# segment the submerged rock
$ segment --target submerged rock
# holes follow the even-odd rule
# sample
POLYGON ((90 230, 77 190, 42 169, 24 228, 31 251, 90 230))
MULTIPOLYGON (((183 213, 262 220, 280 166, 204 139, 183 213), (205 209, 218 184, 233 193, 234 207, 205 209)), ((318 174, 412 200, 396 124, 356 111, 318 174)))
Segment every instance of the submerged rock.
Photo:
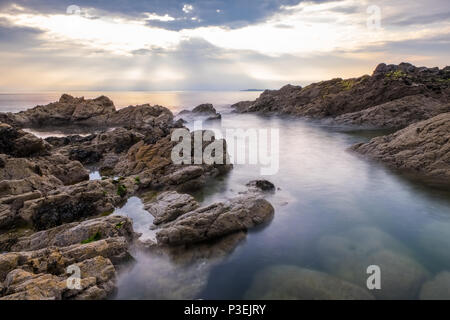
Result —
POLYGON ((420 300, 450 300, 450 272, 446 271, 438 274, 431 280, 425 283, 422 287, 420 294, 420 300))
POLYGON ((351 149, 359 153, 380 161, 392 167, 423 176, 448 184, 450 180, 450 141, 449 137, 450 127, 450 113, 444 113, 430 119, 411 125, 393 134, 386 136, 374 138, 370 142, 354 145, 351 149))
POLYGON ((289 265, 275 265, 264 269, 255 275, 251 286, 245 295, 245 299, 253 300, 257 299, 262 300, 373 300, 374 298, 366 289, 324 273, 317 271, 289 265))
POLYGON ((327 272, 365 288, 368 277, 367 268, 372 265, 376 265, 380 267, 381 271, 381 290, 374 290, 370 292, 378 299, 416 299, 422 283, 428 278, 429 274, 423 266, 408 256, 408 249, 390 236, 377 229, 371 228, 357 228, 348 233, 346 237, 342 236, 326 236, 321 239, 318 244, 318 251, 322 266, 327 272))

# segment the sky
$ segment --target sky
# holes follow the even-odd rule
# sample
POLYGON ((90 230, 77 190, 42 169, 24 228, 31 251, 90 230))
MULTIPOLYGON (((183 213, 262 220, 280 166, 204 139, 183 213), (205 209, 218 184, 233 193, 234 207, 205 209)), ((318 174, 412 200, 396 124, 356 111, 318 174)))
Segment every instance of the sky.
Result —
POLYGON ((137 0, 130 1, 115 0, 0 0, 0 92, 78 90, 110 91, 211 90, 229 90, 278 88, 288 83, 302 85, 337 77, 348 78, 371 73, 379 62, 392 63, 409 62, 419 66, 444 67, 450 63, 450 5, 448 0, 375 0, 316 0, 312 1, 288 0, 137 0))

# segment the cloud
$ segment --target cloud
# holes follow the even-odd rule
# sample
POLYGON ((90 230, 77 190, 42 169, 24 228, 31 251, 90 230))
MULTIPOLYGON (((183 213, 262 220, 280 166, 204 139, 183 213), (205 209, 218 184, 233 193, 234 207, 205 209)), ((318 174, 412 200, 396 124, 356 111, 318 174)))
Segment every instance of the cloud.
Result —
POLYGON ((189 4, 184 4, 182 10, 185 13, 189 13, 193 11, 193 6, 189 4))
POLYGON ((238 9, 219 0, 189 2, 194 10, 188 15, 182 9, 185 2, 167 1, 134 2, 123 12, 117 13, 123 2, 80 1, 81 15, 66 15, 63 1, 42 1, 42 6, 18 0, 18 6, 3 6, 0 12, 0 72, 9 76, 0 78, 0 91, 21 89, 38 90, 230 90, 250 88, 276 88, 288 83, 305 85, 311 82, 336 77, 353 77, 371 72, 379 62, 396 63, 404 61, 431 66, 445 66, 449 57, 450 23, 442 12, 444 3, 439 0, 430 0, 433 6, 401 0, 395 3, 379 0, 382 15, 381 30, 368 30, 366 8, 369 3, 354 0, 306 2, 261 0, 247 13, 245 4, 238 9), (422 12, 422 18, 418 18, 414 12, 422 12), (415 11, 406 10, 408 3, 415 11))

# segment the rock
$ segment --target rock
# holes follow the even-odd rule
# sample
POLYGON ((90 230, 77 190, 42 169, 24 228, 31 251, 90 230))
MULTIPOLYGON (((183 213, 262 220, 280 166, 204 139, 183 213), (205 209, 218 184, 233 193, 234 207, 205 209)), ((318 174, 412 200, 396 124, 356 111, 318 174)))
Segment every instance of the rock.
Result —
POLYGON ((428 278, 429 274, 424 267, 410 257, 406 248, 401 244, 388 235, 376 229, 370 228, 358 228, 351 231, 346 237, 338 236, 326 236, 320 239, 318 246, 319 255, 323 268, 328 272, 340 278, 351 282, 365 288, 368 276, 367 269, 370 265, 376 265, 380 267, 381 271, 381 290, 374 290, 370 292, 378 299, 416 299, 422 283, 428 278))
POLYGON ((236 112, 255 112, 265 114, 284 114, 302 117, 317 118, 336 117, 344 114, 356 112, 405 97, 416 95, 423 95, 435 98, 445 103, 449 101, 450 89, 449 83, 450 75, 448 68, 438 69, 417 68, 409 64, 403 63, 399 65, 390 65, 380 64, 371 76, 367 75, 357 78, 343 80, 339 78, 312 84, 303 88, 298 86, 287 85, 279 90, 267 90, 262 93, 259 98, 252 102, 245 101, 232 106, 236 112))
POLYGON ((116 128, 116 129, 99 133, 83 138, 76 136, 57 138, 47 138, 46 140, 50 143, 59 148, 58 151, 67 156, 72 160, 77 160, 84 164, 92 164, 100 162, 107 154, 116 156, 127 151, 131 146, 144 139, 145 135, 133 130, 121 128, 116 128))
POLYGON ((52 194, 34 200, 26 201, 23 207, 19 212, 20 217, 25 221, 32 225, 38 230, 42 230, 51 228, 85 218, 102 214, 110 211, 123 202, 123 195, 119 194, 119 187, 131 193, 135 192, 138 188, 132 178, 122 180, 117 186, 110 180, 98 180, 85 182, 72 186, 61 188, 52 194))
POLYGON ((430 119, 411 125, 393 134, 386 136, 373 138, 370 142, 354 145, 351 149, 359 153, 384 163, 391 167, 402 170, 448 184, 450 180, 450 142, 449 138, 450 126, 450 113, 444 113, 430 119))
POLYGON ((80 285, 81 289, 69 289, 67 284, 69 275, 63 273, 58 275, 43 273, 36 274, 20 269, 12 270, 7 276, 5 282, 5 296, 0 299, 5 300, 46 300, 75 299, 104 299, 113 293, 115 286, 115 269, 109 260, 99 256, 76 264, 74 265, 79 267, 81 272, 80 285))
POLYGON ((212 104, 202 104, 200 105, 199 105, 192 110, 192 113, 201 114, 216 114, 216 110, 213 106, 212 104))
POLYGON ((269 181, 267 180, 253 180, 246 184, 246 186, 250 187, 252 189, 265 192, 271 192, 275 191, 275 185, 269 181))
POLYGON ((158 243, 164 245, 178 245, 199 242, 220 237, 229 234, 240 231, 244 231, 262 223, 269 221, 273 216, 274 210, 271 204, 267 201, 261 198, 253 196, 241 196, 224 203, 217 203, 192 211, 181 216, 177 219, 163 227, 156 235, 158 243))
POLYGON ((92 239, 98 234, 98 240, 115 237, 125 237, 131 243, 135 236, 133 231, 131 218, 119 216, 108 216, 79 222, 67 223, 54 228, 38 232, 26 237, 18 238, 15 244, 11 246, 10 251, 29 251, 41 249, 52 246, 61 247, 66 247, 75 244, 79 244, 88 239, 92 239))
POLYGON ((196 119, 198 119, 208 121, 220 120, 221 118, 221 114, 216 111, 212 104, 201 104, 194 108, 192 111, 186 110, 181 111, 177 116, 178 119, 183 121, 187 120, 192 121, 196 119))
MULTIPOLYGON (((172 150, 178 143, 171 141, 170 134, 154 143, 149 143, 141 141, 132 146, 128 151, 126 155, 122 156, 112 172, 113 175, 124 176, 139 175, 143 187, 155 189, 174 190, 181 192, 193 191, 202 187, 206 182, 208 178, 224 174, 232 168, 232 164, 228 164, 228 155, 226 151, 226 142, 223 140, 214 140, 203 143, 202 150, 204 150, 212 143, 221 147, 221 153, 217 155, 221 163, 205 164, 193 165, 194 161, 192 156, 191 164, 174 164, 172 160, 172 150)), ((194 155, 193 148, 190 153, 194 155)), ((206 130, 201 133, 205 134, 206 130)))
POLYGON ((450 112, 450 103, 443 103, 436 99, 422 95, 415 95, 405 97, 379 105, 357 112, 344 114, 335 118, 335 122, 340 124, 361 126, 367 128, 400 129, 417 122, 428 119, 445 112, 450 112))
POLYGON ((4 123, 0 123, 0 153, 1 153, 16 157, 26 157, 47 154, 49 150, 49 145, 39 138, 31 134, 15 128, 9 125, 4 123))
POLYGON ((156 126, 166 126, 172 123, 173 119, 172 113, 166 108, 159 106, 151 106, 147 104, 136 106, 131 106, 116 111, 113 102, 108 98, 103 96, 93 99, 75 98, 69 95, 63 94, 58 102, 54 102, 44 106, 37 106, 31 109, 17 113, 0 113, 0 120, 14 126, 25 127, 35 127, 69 125, 84 125, 102 127, 112 127, 119 126, 138 127, 142 128, 156 126))
POLYGON ((262 270, 255 275, 253 282, 251 286, 245 295, 245 299, 253 300, 257 299, 262 300, 374 300, 373 296, 366 290, 353 284, 339 279, 318 271, 300 268, 296 266, 284 265, 275 265, 262 270))
POLYGON ((145 204, 145 209, 151 213, 155 218, 153 222, 156 225, 164 223, 169 222, 188 212, 195 210, 199 206, 196 200, 191 196, 187 194, 180 194, 174 191, 167 191, 169 192, 164 192, 158 195, 154 201, 145 204))
POLYGON ((446 271, 447 272, 442 272, 437 275, 431 280, 425 283, 422 287, 420 294, 420 300, 450 300, 450 272, 446 271))

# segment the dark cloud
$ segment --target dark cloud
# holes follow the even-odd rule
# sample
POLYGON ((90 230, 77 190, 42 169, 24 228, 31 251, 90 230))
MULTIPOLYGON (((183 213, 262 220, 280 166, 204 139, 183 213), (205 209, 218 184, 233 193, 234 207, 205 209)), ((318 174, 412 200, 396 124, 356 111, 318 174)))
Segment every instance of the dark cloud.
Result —
MULTIPOLYGON (((33 11, 44 13, 62 13, 66 12, 67 7, 74 4, 78 6, 82 9, 92 8, 109 13, 120 15, 136 17, 142 17, 144 12, 154 13, 163 16, 167 14, 176 19, 175 21, 162 21, 152 20, 148 22, 150 25, 162 27, 166 29, 177 30, 185 28, 195 28, 201 26, 226 26, 232 28, 240 27, 260 21, 281 10, 280 6, 296 5, 303 0, 137 0, 131 1, 113 0, 6 0, 0 2, 0 10, 4 9, 13 3, 17 4, 33 11), (193 10, 187 13, 182 10, 185 4, 193 5, 193 10), (197 20, 191 20, 194 16, 197 20)), ((315 2, 325 2, 330 0, 312 0, 315 2)))
POLYGON ((20 27, 10 26, 5 19, 0 19, 0 50, 4 52, 5 51, 15 51, 19 49, 23 49, 33 47, 38 45, 42 42, 36 38, 43 32, 41 30, 27 27, 20 27))

